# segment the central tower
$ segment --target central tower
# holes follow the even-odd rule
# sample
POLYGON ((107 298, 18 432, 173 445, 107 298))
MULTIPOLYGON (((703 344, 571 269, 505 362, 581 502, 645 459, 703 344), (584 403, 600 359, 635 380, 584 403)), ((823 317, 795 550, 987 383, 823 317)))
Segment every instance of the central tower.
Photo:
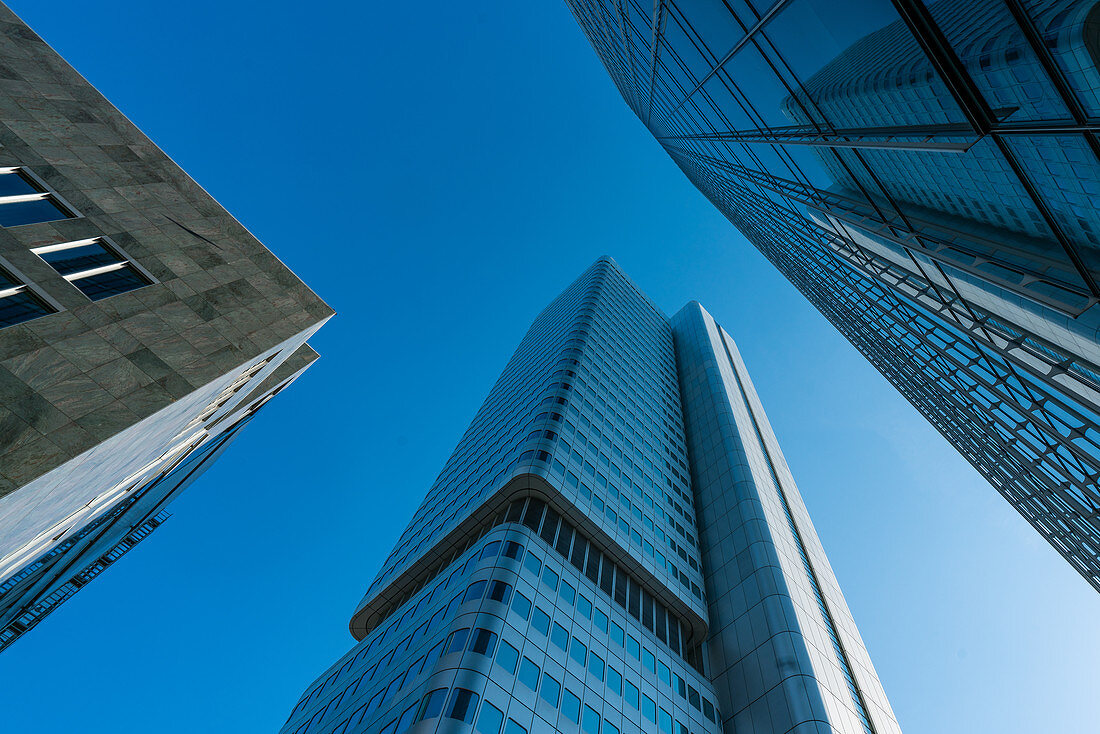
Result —
POLYGON ((350 628, 359 643, 306 691, 283 729, 286 734, 427 731, 636 733, 837 731, 847 733, 894 734, 899 729, 732 340, 696 302, 670 320, 607 258, 601 258, 538 316, 352 617, 350 628))

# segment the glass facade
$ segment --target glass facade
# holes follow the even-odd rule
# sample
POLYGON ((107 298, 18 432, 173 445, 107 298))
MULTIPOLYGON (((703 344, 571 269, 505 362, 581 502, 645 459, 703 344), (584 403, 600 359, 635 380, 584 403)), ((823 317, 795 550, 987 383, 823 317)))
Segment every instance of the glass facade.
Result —
POLYGON ((569 0, 571 9, 628 104, 693 183, 849 339, 1093 586, 1100 590, 1100 308, 1100 139, 1100 4, 1092 0, 785 0, 682 0, 652 3, 569 0))
POLYGON ((668 320, 608 258, 598 261, 538 316, 353 615, 349 628, 360 642, 305 691, 282 730, 287 734, 427 731, 631 733, 778 732, 825 722, 839 732, 892 734, 898 727, 758 403, 729 338, 696 303, 668 320))

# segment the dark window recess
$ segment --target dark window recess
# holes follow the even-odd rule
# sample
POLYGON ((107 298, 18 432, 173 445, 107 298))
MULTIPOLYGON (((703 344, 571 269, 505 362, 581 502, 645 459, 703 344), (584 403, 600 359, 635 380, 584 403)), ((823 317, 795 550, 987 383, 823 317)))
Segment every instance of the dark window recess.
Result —
POLYGON ((478 695, 468 690, 460 688, 456 688, 452 697, 451 703, 446 715, 449 718, 455 719, 467 723, 472 724, 479 699, 478 695))
POLYGON ((149 285, 150 281, 135 268, 133 264, 100 239, 66 245, 53 245, 35 249, 35 253, 93 301, 149 285))
POLYGON ((421 712, 418 718, 420 720, 428 719, 438 717, 442 712, 447 693, 446 687, 429 692, 424 698, 421 707, 421 712))
POLYGON ((54 312, 28 289, 27 285, 17 280, 4 271, 0 269, 0 328, 14 325, 54 312))
POLYGON ((60 220, 77 216, 63 205, 52 192, 48 191, 19 169, 8 169, 0 172, 0 226, 11 227, 28 224, 60 220))

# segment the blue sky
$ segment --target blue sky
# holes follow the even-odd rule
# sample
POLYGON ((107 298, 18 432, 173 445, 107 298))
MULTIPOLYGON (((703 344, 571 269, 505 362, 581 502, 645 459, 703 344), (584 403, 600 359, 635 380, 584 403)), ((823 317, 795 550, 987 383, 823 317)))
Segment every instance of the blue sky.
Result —
POLYGON ((670 314, 691 298, 701 301, 736 338, 904 731, 936 733, 1082 731, 1094 729, 1095 661, 1100 650, 1100 598, 1027 525, 689 184, 625 107, 562 1, 471 3, 267 3, 10 0, 11 7, 339 312, 313 342, 323 359, 264 410, 223 458, 172 507, 175 516, 144 544, 0 657, 5 732, 274 732, 309 682, 352 645, 347 618, 535 314, 600 254, 609 253, 670 314))

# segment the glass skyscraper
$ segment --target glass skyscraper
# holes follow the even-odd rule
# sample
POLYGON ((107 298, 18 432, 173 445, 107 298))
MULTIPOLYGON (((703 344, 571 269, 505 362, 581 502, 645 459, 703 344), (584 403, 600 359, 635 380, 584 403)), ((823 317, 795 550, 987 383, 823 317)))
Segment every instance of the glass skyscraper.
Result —
POLYGON ((894 734, 900 730, 735 345, 703 307, 691 302, 670 320, 609 259, 603 257, 539 314, 350 620, 358 644, 306 689, 282 730, 285 734, 420 733, 425 732, 637 734, 836 732, 844 734, 894 734))
POLYGON ((571 9, 628 104, 686 175, 756 246, 1096 589, 1100 590, 1100 307, 1100 3, 1090 0, 660 0, 651 4, 605 0, 569 0, 571 9))

